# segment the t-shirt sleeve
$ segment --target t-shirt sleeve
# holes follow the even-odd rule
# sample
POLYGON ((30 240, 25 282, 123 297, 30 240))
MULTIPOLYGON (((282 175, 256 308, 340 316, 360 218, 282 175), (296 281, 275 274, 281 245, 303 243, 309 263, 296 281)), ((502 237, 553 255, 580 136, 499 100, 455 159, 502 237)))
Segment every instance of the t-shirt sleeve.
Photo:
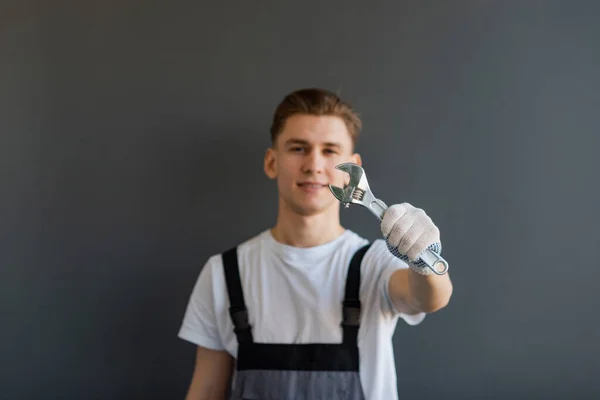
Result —
POLYGON ((183 320, 178 335, 179 338, 186 340, 200 346, 215 350, 224 350, 225 348, 219 334, 218 325, 215 309, 214 288, 214 282, 213 277, 218 261, 213 255, 208 261, 201 271, 190 296, 183 320))
POLYGON ((394 272, 400 269, 405 269, 409 266, 403 261, 391 254, 383 240, 375 240, 370 251, 370 262, 375 268, 379 269, 377 287, 381 296, 383 297, 382 306, 382 312, 389 315, 401 317, 408 325, 416 325, 420 323, 424 320, 427 313, 409 314, 398 311, 394 306, 389 295, 389 282, 394 272))

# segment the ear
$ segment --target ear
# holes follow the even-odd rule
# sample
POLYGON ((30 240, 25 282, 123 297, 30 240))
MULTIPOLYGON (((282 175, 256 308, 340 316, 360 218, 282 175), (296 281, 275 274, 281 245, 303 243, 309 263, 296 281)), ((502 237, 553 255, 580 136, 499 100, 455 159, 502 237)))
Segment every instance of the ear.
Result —
POLYGON ((264 161, 264 171, 267 176, 271 179, 275 179, 277 176, 277 172, 275 159, 276 157, 275 152, 273 148, 269 147, 265 152, 264 161))

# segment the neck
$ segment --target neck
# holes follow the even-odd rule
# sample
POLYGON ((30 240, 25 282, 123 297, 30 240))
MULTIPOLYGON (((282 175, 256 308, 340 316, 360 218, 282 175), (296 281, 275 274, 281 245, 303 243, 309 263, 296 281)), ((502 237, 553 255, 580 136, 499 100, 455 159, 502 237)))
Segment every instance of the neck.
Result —
POLYGON ((283 205, 280 205, 276 225, 271 229, 271 233, 276 241, 288 245, 298 247, 311 247, 324 244, 333 240, 343 233, 345 229, 340 225, 339 216, 339 207, 333 207, 321 214, 307 216, 298 214, 283 205))

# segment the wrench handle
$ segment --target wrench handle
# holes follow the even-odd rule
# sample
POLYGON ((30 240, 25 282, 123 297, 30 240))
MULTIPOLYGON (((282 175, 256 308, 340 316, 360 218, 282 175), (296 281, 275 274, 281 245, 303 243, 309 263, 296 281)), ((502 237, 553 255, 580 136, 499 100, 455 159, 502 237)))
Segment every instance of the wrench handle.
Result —
POLYGON ((379 221, 382 221, 384 215, 388 208, 386 204, 381 200, 373 197, 370 201, 368 207, 368 208, 374 215, 378 217, 379 221))
POLYGON ((442 275, 446 273, 449 267, 447 261, 443 259, 440 255, 430 249, 426 249, 420 256, 420 257, 434 273, 438 275, 442 275))

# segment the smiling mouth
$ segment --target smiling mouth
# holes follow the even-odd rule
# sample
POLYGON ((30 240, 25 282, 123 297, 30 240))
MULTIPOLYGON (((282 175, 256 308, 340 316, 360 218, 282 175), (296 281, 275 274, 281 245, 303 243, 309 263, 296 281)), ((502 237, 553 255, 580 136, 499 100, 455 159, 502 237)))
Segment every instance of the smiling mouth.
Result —
POLYGON ((298 183, 298 186, 307 188, 316 189, 321 188, 327 186, 327 184, 311 183, 298 183))

